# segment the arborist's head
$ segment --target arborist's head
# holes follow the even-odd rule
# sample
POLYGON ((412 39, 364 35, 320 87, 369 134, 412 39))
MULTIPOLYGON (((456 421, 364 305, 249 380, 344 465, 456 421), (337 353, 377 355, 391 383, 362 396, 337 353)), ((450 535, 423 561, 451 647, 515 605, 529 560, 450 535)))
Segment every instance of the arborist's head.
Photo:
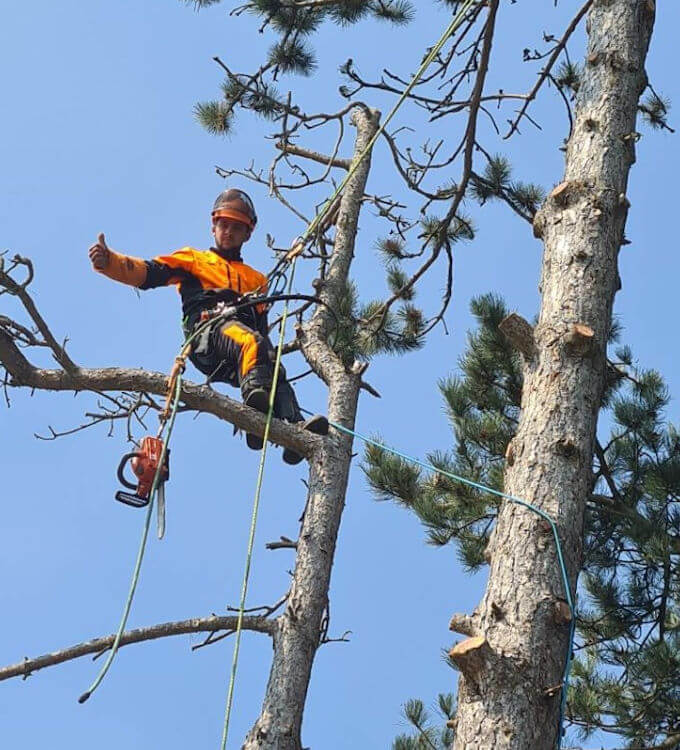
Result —
POLYGON ((218 196, 214 204, 212 212, 212 234, 214 235, 217 249, 226 251, 240 248, 242 244, 248 240, 257 222, 257 217, 253 202, 245 192, 237 189, 227 189, 218 196))

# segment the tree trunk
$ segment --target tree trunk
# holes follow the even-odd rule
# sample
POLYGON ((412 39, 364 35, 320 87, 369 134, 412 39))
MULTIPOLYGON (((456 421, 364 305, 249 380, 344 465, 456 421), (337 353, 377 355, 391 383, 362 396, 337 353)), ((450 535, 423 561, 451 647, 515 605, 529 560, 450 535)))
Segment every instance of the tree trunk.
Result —
MULTIPOLYGON (((246 738, 243 750, 301 750, 301 726, 304 706, 314 657, 323 637, 322 623, 327 606, 331 570, 346 490, 352 453, 352 437, 332 429, 329 436, 310 461, 308 498, 297 548, 297 556, 291 591, 285 612, 277 619, 274 634, 274 656, 261 714, 246 738)), ((327 334, 331 327, 327 308, 320 304, 312 318, 299 333, 302 350, 308 362, 329 387, 328 419, 353 429, 360 387, 360 376, 357 368, 348 371, 327 344, 327 334)), ((370 157, 366 156, 345 188, 339 210, 334 247, 326 278, 319 287, 319 297, 332 308, 337 308, 337 302, 344 289, 353 255, 361 203, 370 167, 370 157)), ((365 148, 377 127, 377 116, 358 108, 352 115, 358 131, 355 147, 355 159, 365 148)))
MULTIPOLYGON (((635 125, 638 100, 646 84, 644 64, 654 20, 654 0, 595 0, 588 17, 588 50, 578 96, 574 125, 567 149, 564 181, 553 191, 534 220, 535 235, 544 240, 541 311, 532 346, 524 350, 525 372, 521 419, 512 446, 513 461, 506 466, 505 490, 547 512, 557 523, 573 592, 581 562, 584 507, 592 482, 591 458, 606 366, 606 348, 614 296, 620 285, 617 264, 628 206, 626 195, 628 173, 634 161, 635 125)), ((456 646, 451 655, 461 670, 455 750, 554 749, 557 742, 561 679, 569 641, 563 602, 565 594, 550 527, 529 509, 504 501, 488 551, 490 570, 486 592, 472 620, 472 638, 456 646)))

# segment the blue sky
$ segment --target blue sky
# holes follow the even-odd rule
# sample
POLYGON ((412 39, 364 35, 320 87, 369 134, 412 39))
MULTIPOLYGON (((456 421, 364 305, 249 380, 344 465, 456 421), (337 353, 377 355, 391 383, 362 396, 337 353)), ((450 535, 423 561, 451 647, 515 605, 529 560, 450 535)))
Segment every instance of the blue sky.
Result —
MULTIPOLYGON (((256 63, 273 39, 249 17, 229 18, 230 2, 200 13, 175 0, 115 3, 36 0, 1 11, 0 96, 5 106, 0 126, 0 247, 32 257, 37 274, 31 291, 58 338, 69 337, 71 355, 82 366, 127 365, 167 371, 180 342, 178 296, 170 289, 137 295, 92 273, 85 252, 102 230, 113 248, 146 257, 182 246, 209 246, 209 206, 224 184, 213 167, 267 166, 272 152, 267 127, 246 117, 228 140, 203 133, 191 115, 194 102, 215 97, 221 78, 213 54, 245 71, 256 63)), ((97 404, 94 396, 13 392, 11 409, 2 408, 3 501, 0 558, 4 615, 0 623, 0 663, 10 663, 113 631, 119 619, 143 518, 114 501, 115 465, 126 448, 122 432, 98 428, 53 442, 36 441, 33 433, 74 427, 97 404)), ((351 642, 322 647, 316 660, 303 727, 303 744, 326 750, 387 747, 403 726, 399 705, 417 695, 428 703, 454 683, 439 654, 451 641, 447 626, 450 614, 473 609, 484 581, 464 576, 452 548, 432 550, 414 517, 370 497, 357 462, 352 473, 331 588, 331 636, 352 630, 351 642)), ((230 640, 192 653, 197 638, 180 637, 123 649, 105 683, 84 707, 75 702, 99 667, 85 658, 1 685, 0 724, 8 748, 218 747, 231 655, 230 640)), ((150 543, 130 623, 133 627, 219 612, 238 601, 257 457, 214 418, 183 416, 175 432, 166 540, 150 543)), ((378 358, 366 374, 383 398, 362 397, 357 426, 417 456, 450 445, 450 434, 435 385, 452 371, 464 345, 470 297, 493 290, 528 318, 537 312, 541 246, 523 223, 503 207, 470 207, 480 232, 474 242, 457 248, 454 299, 447 315, 448 335, 437 329, 423 350, 398 359, 378 358)), ((625 337, 642 364, 661 370, 676 395, 680 388, 675 362, 676 301, 679 264, 673 227, 680 160, 674 135, 643 131, 631 182, 630 244, 621 255, 622 290, 615 303, 625 337)), ((351 55, 367 78, 387 67, 407 76, 448 21, 442 6, 428 2, 414 24, 401 30, 371 22, 346 30, 326 26, 318 36, 319 68, 313 78, 283 80, 311 110, 339 107, 337 66, 351 55)), ((272 603, 286 590, 292 553, 265 551, 264 543, 284 535, 295 537, 304 501, 304 467, 287 468, 274 450, 269 459, 248 604, 272 603)), ((521 64, 521 48, 540 46, 542 31, 560 32, 575 3, 548 4, 537 18, 535 2, 504 3, 490 85, 523 92, 532 85, 534 68, 521 64)), ((544 130, 524 129, 521 137, 499 144, 487 122, 481 127, 488 149, 510 155, 518 177, 550 186, 560 181, 565 124, 562 104, 552 91, 534 110, 544 130)), ((272 651, 265 635, 244 635, 230 744, 235 749, 258 714, 272 651)), ((661 4, 648 72, 657 90, 678 101, 673 42, 680 20, 678 4, 661 4)), ((272 264, 263 240, 267 231, 285 246, 302 227, 262 190, 252 188, 261 221, 245 255, 258 268, 272 264)), ((381 227, 369 214, 362 217, 354 273, 365 300, 385 289, 372 244, 381 227)), ((383 145, 377 146, 369 190, 401 194, 383 145)), ((324 409, 322 387, 306 380, 298 389, 304 406, 324 409)), ((418 301, 432 311, 444 281, 434 274, 419 293, 418 301)), ((429 136, 415 112, 405 108, 402 122, 417 128, 414 144, 429 136)), ((368 93, 364 99, 386 112, 391 101, 368 93)), ((4 295, 2 311, 18 312, 4 295)), ((314 272, 300 275, 300 292, 314 272)), ((314 143, 322 147, 330 136, 318 134, 314 143)), ((299 198, 307 214, 315 201, 299 198)), ((668 415, 677 422, 677 400, 668 415)), ((289 373, 303 368, 292 360, 289 373)))

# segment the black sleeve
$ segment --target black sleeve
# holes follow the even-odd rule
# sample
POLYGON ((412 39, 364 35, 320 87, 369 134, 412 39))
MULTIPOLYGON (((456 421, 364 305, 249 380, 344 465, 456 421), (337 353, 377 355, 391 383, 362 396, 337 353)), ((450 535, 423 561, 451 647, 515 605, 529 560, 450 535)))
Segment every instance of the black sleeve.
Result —
POLYGON ((172 278, 182 277, 188 275, 186 271, 176 268, 172 268, 155 260, 146 260, 147 274, 146 280, 138 288, 144 290, 168 285, 172 278))

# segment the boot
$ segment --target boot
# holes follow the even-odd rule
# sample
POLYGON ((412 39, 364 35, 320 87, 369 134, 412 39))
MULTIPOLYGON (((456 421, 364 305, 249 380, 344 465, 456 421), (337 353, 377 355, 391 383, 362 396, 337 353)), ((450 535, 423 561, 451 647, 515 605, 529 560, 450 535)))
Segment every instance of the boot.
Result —
MULTIPOLYGON (((249 407, 266 414, 268 410, 269 398, 269 394, 271 387, 271 372, 270 368, 261 366, 256 366, 249 371, 241 382, 241 390, 244 404, 249 407)), ((246 433, 246 442, 249 448, 256 450, 261 450, 263 446, 263 441, 261 437, 250 433, 246 433)))
MULTIPOLYGON (((278 384, 275 402, 275 415, 279 418, 294 423, 302 422, 303 418, 300 409, 294 390, 286 380, 282 379, 278 384)), ((322 435, 328 435, 328 422, 326 418, 320 415, 315 415, 304 421, 303 428, 315 434, 322 435)), ((295 465, 303 461, 303 457, 291 448, 284 447, 283 456, 284 463, 295 465)))

